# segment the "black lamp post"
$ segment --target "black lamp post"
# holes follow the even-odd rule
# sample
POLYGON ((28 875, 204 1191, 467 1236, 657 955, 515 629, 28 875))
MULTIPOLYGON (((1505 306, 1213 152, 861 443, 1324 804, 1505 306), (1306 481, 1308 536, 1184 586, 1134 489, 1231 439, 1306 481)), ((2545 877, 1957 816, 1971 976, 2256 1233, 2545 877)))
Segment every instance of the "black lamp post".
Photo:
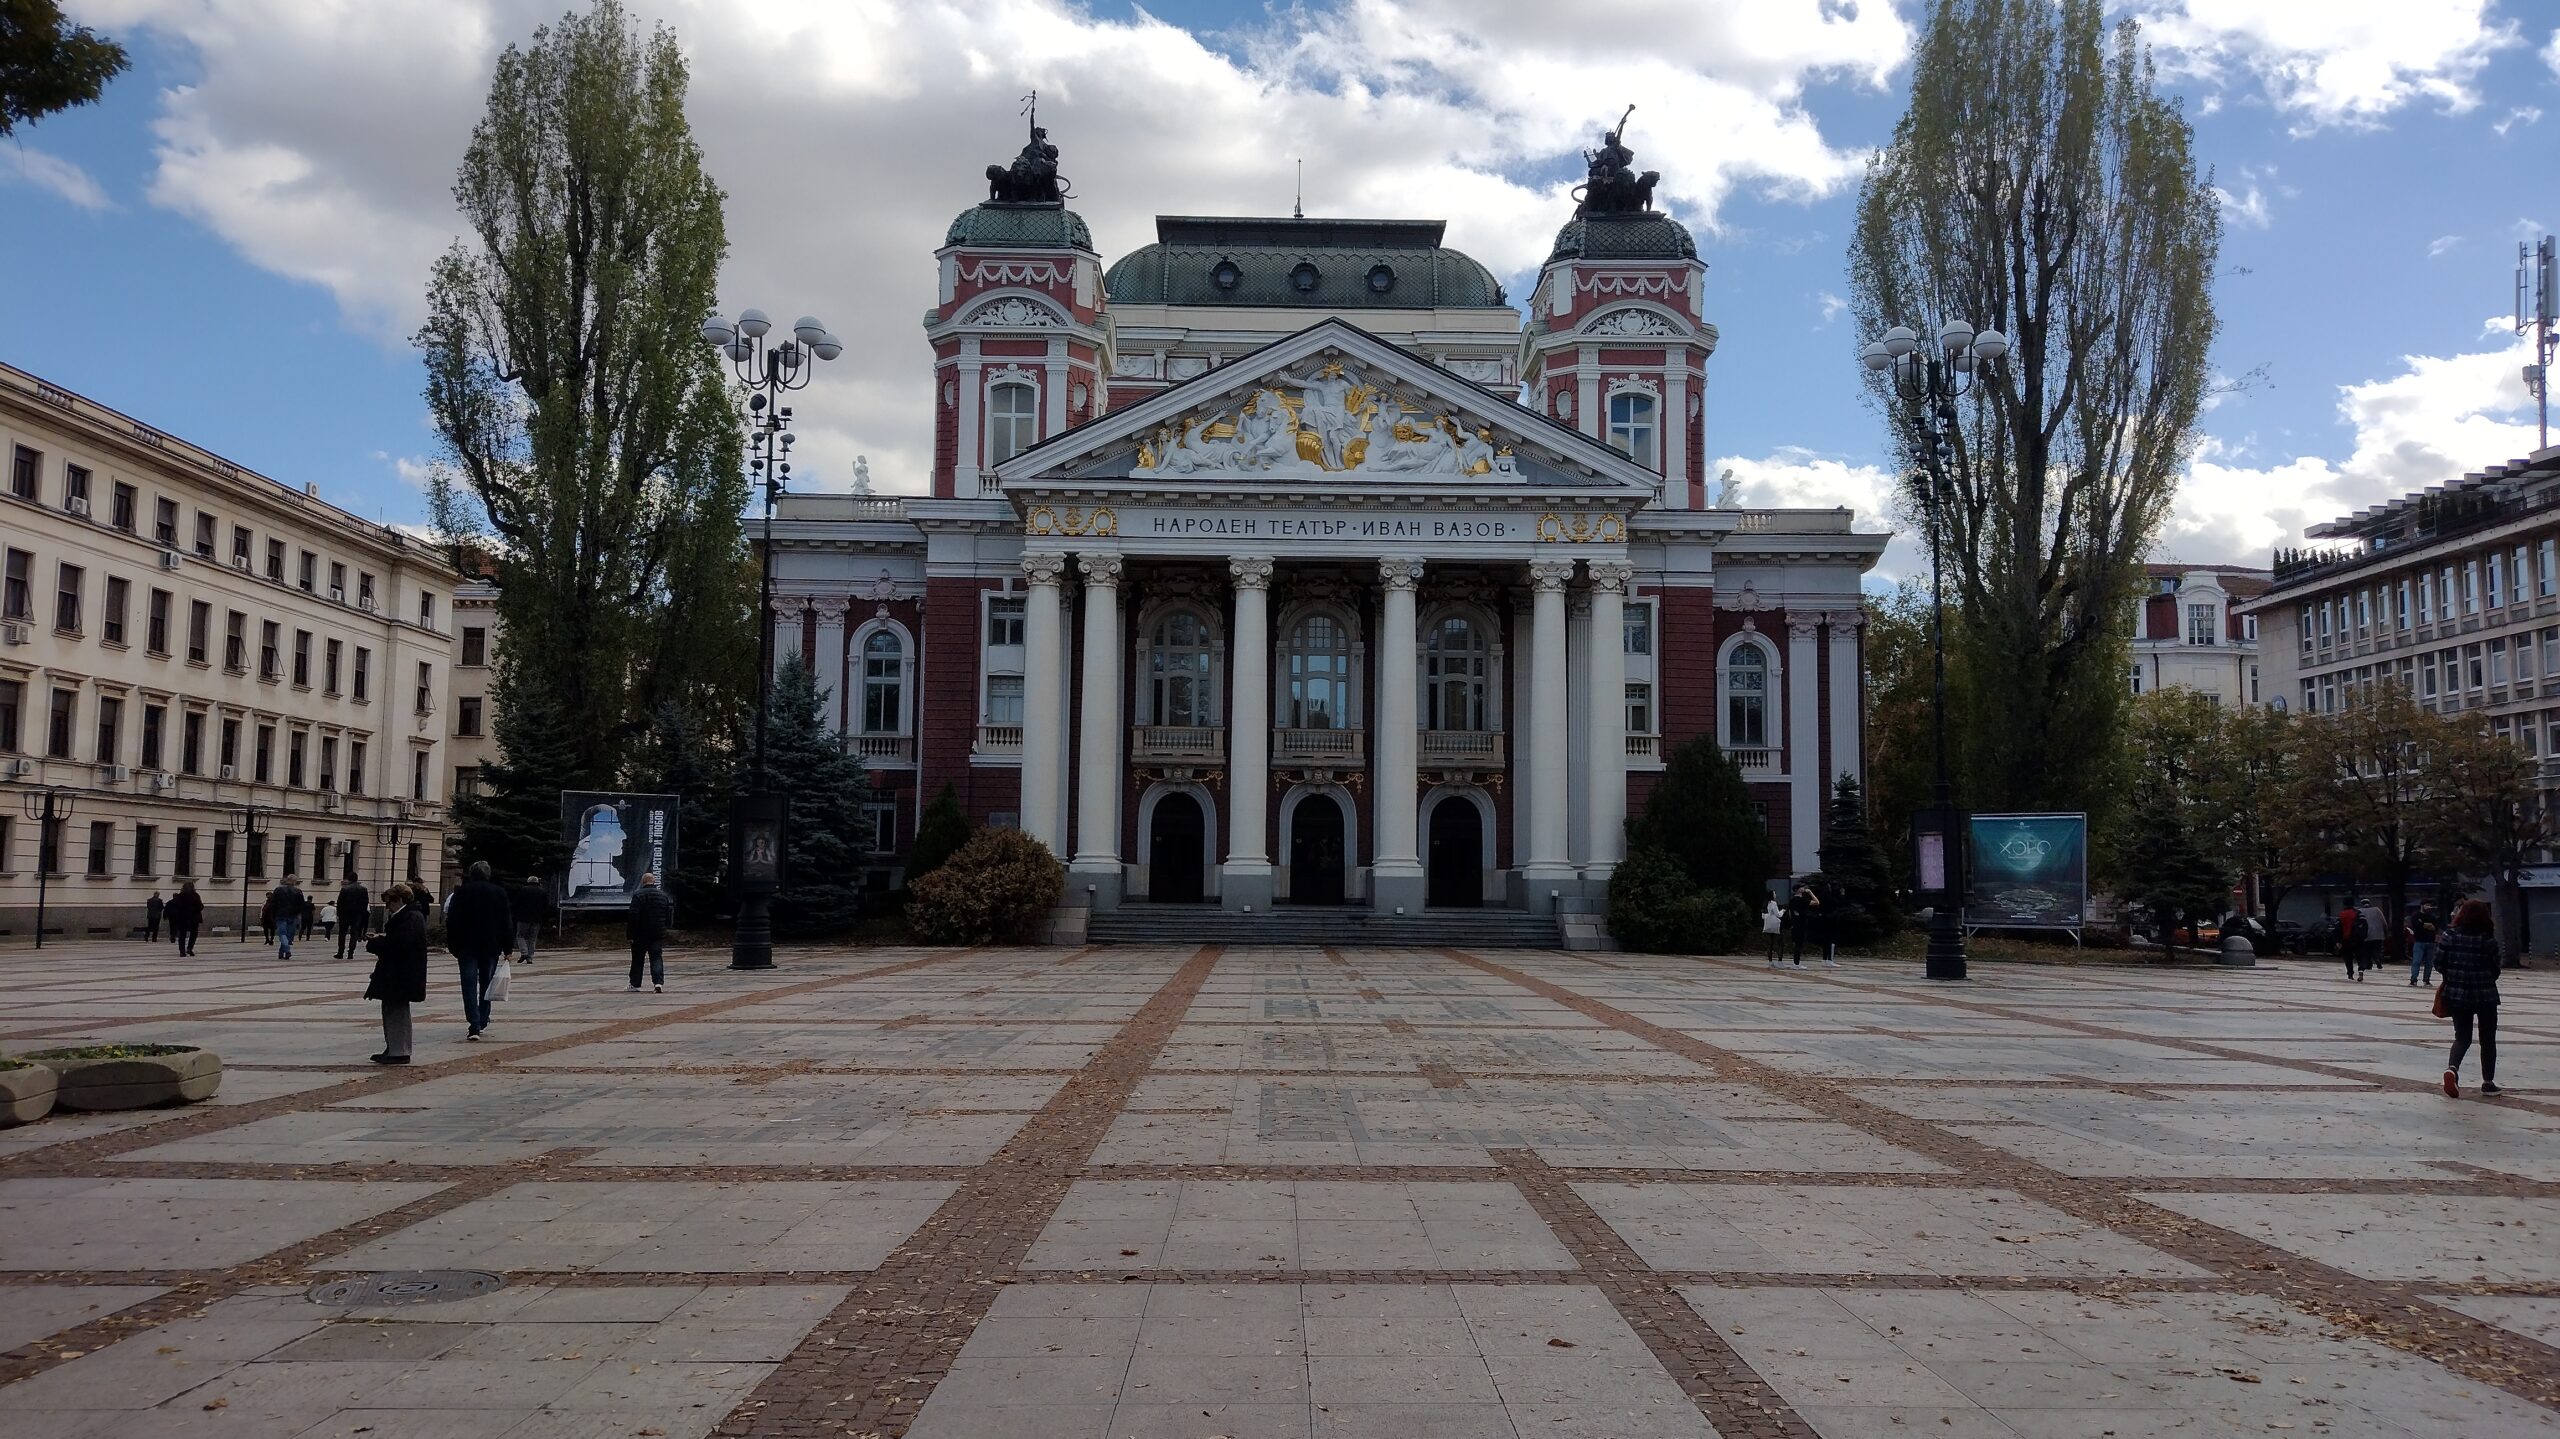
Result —
POLYGON ((60 827, 72 814, 77 804, 72 792, 49 787, 22 796, 22 811, 30 821, 38 825, 38 901, 35 932, 35 948, 43 948, 49 893, 49 876, 60 861, 61 851, 60 827))
POLYGON ((266 834, 260 821, 268 812, 262 806, 248 805, 240 808, 233 818, 233 830, 243 835, 241 862, 241 904, 239 928, 241 944, 248 941, 250 891, 254 868, 263 868, 262 844, 266 834), (258 857, 259 863, 253 867, 252 856, 258 857))
POLYGON ((842 351, 841 342, 814 317, 801 317, 788 337, 767 345, 771 323, 761 310, 748 309, 733 323, 715 315, 704 322, 701 336, 725 355, 748 390, 751 481, 762 490, 764 532, 760 567, 758 688, 750 790, 732 800, 729 854, 740 903, 732 950, 732 970, 772 969, 771 899, 781 884, 788 800, 770 787, 766 745, 774 639, 772 615, 773 567, 772 532, 774 506, 790 472, 792 410, 777 403, 780 396, 809 384, 817 362, 835 359, 842 351))
POLYGON ((1932 803, 1913 816, 1915 886, 1932 907, 1924 972, 1934 980, 1966 979, 1966 955, 1960 913, 1969 881, 1963 814, 1955 802, 1947 748, 1943 587, 1944 507, 1951 499, 1946 471, 1958 425, 1956 405, 2008 352, 2007 338, 1994 329, 1976 333, 1968 322, 1953 319, 1941 325, 1933 341, 1904 326, 1895 326, 1861 350, 1860 361, 1870 371, 1884 373, 1903 410, 1927 478, 1924 501, 1932 561, 1933 722, 1936 736, 1932 803))

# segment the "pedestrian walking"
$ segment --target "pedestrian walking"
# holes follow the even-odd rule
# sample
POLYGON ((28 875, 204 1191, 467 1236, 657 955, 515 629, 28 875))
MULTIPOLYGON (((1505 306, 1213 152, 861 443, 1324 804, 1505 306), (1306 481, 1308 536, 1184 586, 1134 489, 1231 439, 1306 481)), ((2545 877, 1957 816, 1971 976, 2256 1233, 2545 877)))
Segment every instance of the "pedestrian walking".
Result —
POLYGON ((147 942, 158 943, 165 910, 165 901, 155 887, 145 903, 146 936, 147 942))
POLYGON ((541 936, 542 926, 551 918, 553 907, 548 888, 538 876, 528 875, 518 884, 507 887, 515 929, 514 937, 516 962, 530 966, 533 962, 541 936))
POLYGON ((1792 968, 1802 968, 1808 936, 1815 922, 1816 913, 1821 901, 1809 881, 1799 881, 1792 892, 1789 904, 1790 921, 1793 931, 1793 946, 1792 968))
POLYGON ((181 957, 193 956, 205 908, 202 897, 196 892, 193 881, 183 881, 179 893, 168 901, 165 912, 178 953, 181 957))
POLYGON ((2380 906, 2369 898, 2360 904, 2360 913, 2363 919, 2363 942, 2360 963, 2363 969, 2368 971, 2373 969, 2386 952, 2390 932, 2380 906))
POLYGON ((659 887, 656 873, 643 873, 640 888, 631 896, 627 924, 631 950, 629 992, 639 992, 644 958, 648 965, 655 990, 662 993, 665 987, 664 944, 674 913, 671 897, 659 887))
POLYGON ((2432 906, 2421 906, 2410 927, 2411 943, 2411 985, 2416 985, 2433 977, 2433 955, 2439 934, 2439 927, 2432 906))
POLYGON ((384 931, 366 946, 377 957, 364 997, 381 1003, 384 1049, 371 1058, 377 1064, 408 1064, 412 1053, 412 1005, 425 1002, 429 953, 425 910, 405 885, 395 884, 385 894, 387 916, 384 931))
POLYGON ((2338 915, 2339 951, 2347 978, 2361 982, 2363 976, 2359 965, 2365 921, 2361 910, 2352 898, 2338 915))
POLYGON ((365 943, 370 926, 371 895, 365 885, 351 877, 342 884, 336 898, 339 926, 337 941, 337 958, 351 958, 360 948, 370 952, 370 947, 365 943))
POLYGON ((271 945, 275 942, 276 901, 272 889, 262 901, 259 917, 259 922, 263 943, 271 945))
POLYGON ((1783 933, 1785 916, 1784 911, 1775 897, 1771 896, 1766 900, 1760 926, 1767 941, 1767 964, 1772 969, 1780 967, 1784 938, 1783 933))
POLYGON ((321 932, 325 938, 335 939, 337 933, 338 911, 334 900, 323 903, 320 907, 318 918, 321 932))
POLYGON ((2495 1095, 2503 1092, 2495 1080, 2500 958, 2489 905, 2480 899, 2463 900, 2436 943, 2435 966, 2443 976, 2439 1008, 2454 1024, 2454 1041, 2441 1085, 2446 1096, 2459 1098, 2459 1069, 2478 1032, 2483 1094, 2495 1095))
POLYGON ((272 912, 279 959, 291 960, 294 940, 301 927, 306 906, 306 898, 299 887, 298 876, 289 874, 269 893, 268 906, 272 912))
POLYGON ((1816 899, 1814 918, 1816 937, 1820 945, 1822 964, 1826 969, 1839 968, 1837 957, 1838 919, 1844 908, 1837 887, 1825 876, 1817 874, 1810 880, 1816 899))
POLYGON ((477 1041, 490 1022, 488 990, 500 960, 511 951, 514 933, 507 892, 492 880, 490 866, 484 861, 469 865, 465 882, 446 897, 445 944, 459 965, 468 1030, 466 1040, 477 1041))

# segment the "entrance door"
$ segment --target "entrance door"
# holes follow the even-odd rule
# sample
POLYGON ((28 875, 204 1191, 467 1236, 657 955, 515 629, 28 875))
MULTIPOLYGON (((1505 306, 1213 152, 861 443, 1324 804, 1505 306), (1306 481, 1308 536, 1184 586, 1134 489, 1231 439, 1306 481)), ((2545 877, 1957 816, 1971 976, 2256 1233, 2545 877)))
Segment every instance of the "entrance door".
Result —
POLYGON ((1171 903, 1199 903, 1205 899, 1205 818, 1198 801, 1187 793, 1174 792, 1160 798, 1151 814, 1149 890, 1151 901, 1171 903))
POLYGON ((1302 798, 1292 813, 1290 857, 1291 901, 1296 904, 1339 905, 1345 901, 1345 844, 1346 822, 1342 808, 1334 797, 1317 794, 1302 798))
POLYGON ((1453 796, 1435 806, 1429 826, 1426 904, 1431 907, 1477 907, 1482 904, 1483 824, 1475 804, 1453 796))

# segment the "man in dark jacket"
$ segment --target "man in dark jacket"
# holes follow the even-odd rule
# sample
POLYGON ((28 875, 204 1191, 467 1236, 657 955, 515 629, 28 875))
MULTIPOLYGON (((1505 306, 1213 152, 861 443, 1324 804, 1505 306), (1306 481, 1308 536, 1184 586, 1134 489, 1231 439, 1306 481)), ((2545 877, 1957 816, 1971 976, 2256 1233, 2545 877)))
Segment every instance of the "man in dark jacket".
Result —
POLYGON ((411 1006, 425 1000, 428 958, 425 909, 404 885, 394 884, 386 894, 387 918, 384 933, 366 946, 378 957, 364 997, 381 1002, 385 1043, 383 1051, 372 1057, 377 1064, 396 1065, 410 1063, 412 1043, 411 1006))
POLYGON ((445 916, 445 945, 459 963, 469 1040, 477 1041, 490 1022, 488 988, 501 958, 512 951, 515 931, 507 891, 493 881, 488 863, 476 862, 469 866, 465 882, 451 894, 445 916))
POLYGON ((165 902, 155 887, 145 903, 146 941, 157 943, 159 938, 165 909, 165 902))
POLYGON ((360 951, 370 952, 370 946, 365 943, 370 926, 370 893, 366 886, 352 876, 341 886, 336 898, 338 917, 337 958, 350 958, 360 951))
POLYGON ((548 888, 538 876, 527 875, 521 883, 507 886, 514 923, 514 949, 518 963, 529 965, 533 962, 540 939, 541 926, 551 918, 552 905, 548 888))
POLYGON ((298 885, 298 875, 289 875, 268 895, 268 907, 273 917, 273 929, 277 938, 279 959, 291 960, 294 940, 301 926, 304 908, 304 896, 298 885))
POLYGON ((180 956, 193 956, 205 908, 203 900, 191 880, 182 882, 180 892, 167 902, 165 914, 180 956))
POLYGON ((665 978, 663 952, 665 938, 672 924, 673 910, 671 898, 660 888, 655 873, 642 875, 641 885, 631 898, 627 922, 631 948, 628 992, 639 992, 644 959, 648 962, 656 992, 663 992, 665 978))

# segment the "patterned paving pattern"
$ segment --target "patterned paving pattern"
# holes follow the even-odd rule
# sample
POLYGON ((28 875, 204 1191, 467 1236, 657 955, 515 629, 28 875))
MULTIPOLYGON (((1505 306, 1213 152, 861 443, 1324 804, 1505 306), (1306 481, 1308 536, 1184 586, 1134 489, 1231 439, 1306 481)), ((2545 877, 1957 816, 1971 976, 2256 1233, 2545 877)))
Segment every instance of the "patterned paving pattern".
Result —
POLYGON ((357 967, 328 961, 177 964, 162 951, 99 945, 0 958, 0 1050, 88 1039, 188 1039, 221 1048, 232 1068, 215 1104, 130 1116, 65 1116, 0 1137, 0 1437, 201 1435, 471 1439, 1255 1436, 1998 1436, 2560 1434, 2560 976, 2509 978, 2503 1100, 2448 1102, 2432 1091, 2444 1033, 2403 986, 2344 986, 2320 964, 2228 971, 1985 969, 1957 988, 1880 965, 1775 974, 1753 964, 1513 952, 1316 950, 902 951, 794 955, 780 974, 730 975, 715 954, 676 955, 674 993, 626 995, 618 960, 561 954, 520 975, 487 1044, 461 1044, 458 1014, 425 1013, 417 1065, 378 1071, 357 967), (304 1288, 354 1271, 434 1267, 495 1269, 509 1287, 451 1304, 348 1311, 309 1303, 304 1288))

